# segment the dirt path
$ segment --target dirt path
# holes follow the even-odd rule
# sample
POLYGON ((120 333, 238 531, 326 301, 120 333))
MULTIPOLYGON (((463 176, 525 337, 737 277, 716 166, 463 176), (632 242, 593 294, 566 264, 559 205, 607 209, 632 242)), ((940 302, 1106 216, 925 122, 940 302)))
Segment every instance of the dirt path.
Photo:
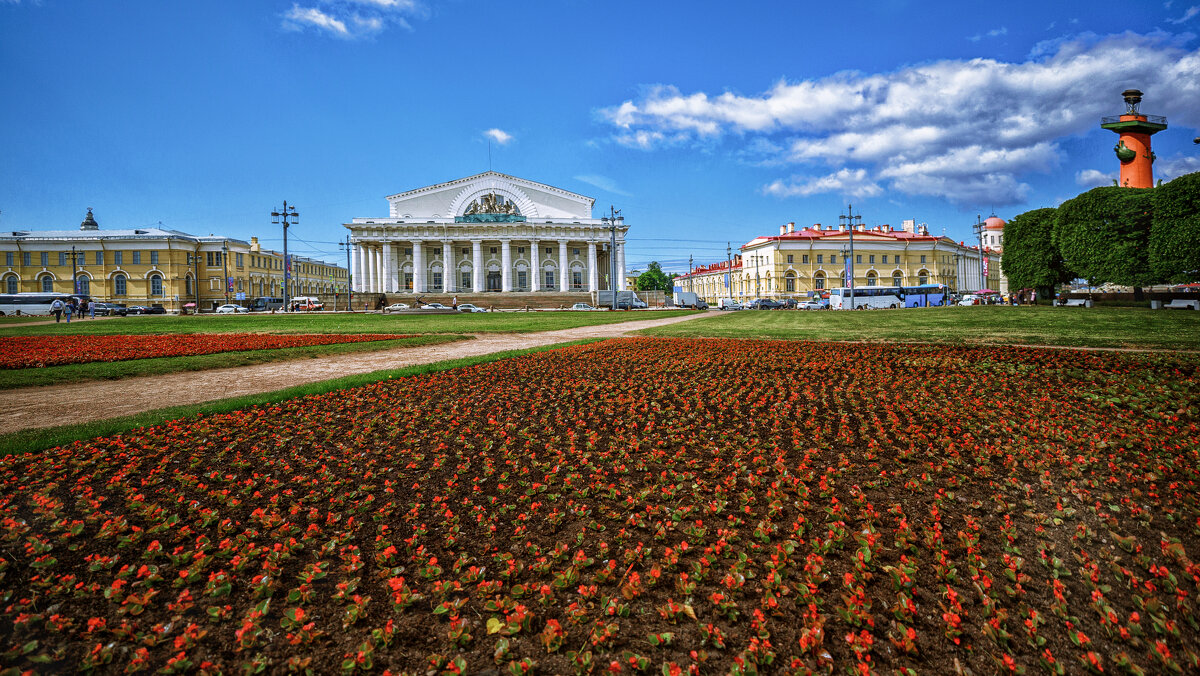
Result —
POLYGON ((359 353, 203 371, 183 372, 110 381, 98 381, 11 390, 4 393, 4 406, 0 413, 0 435, 30 429, 132 415, 169 406, 184 405, 278 390, 293 386, 357 374, 592 338, 612 338, 642 329, 696 319, 706 315, 700 314, 523 334, 479 334, 473 340, 368 353, 359 353))

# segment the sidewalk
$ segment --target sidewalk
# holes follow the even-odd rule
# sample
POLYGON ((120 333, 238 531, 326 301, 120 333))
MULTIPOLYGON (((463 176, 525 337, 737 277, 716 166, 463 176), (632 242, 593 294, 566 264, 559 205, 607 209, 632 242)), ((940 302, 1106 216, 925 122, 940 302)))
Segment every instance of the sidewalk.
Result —
POLYGON ((98 381, 11 390, 4 393, 5 404, 0 414, 0 435, 24 430, 126 416, 166 407, 192 404, 283 389, 288 387, 358 374, 593 338, 613 338, 643 329, 696 319, 706 315, 696 314, 679 317, 643 320, 554 331, 520 334, 481 334, 470 340, 434 345, 288 361, 222 369, 174 373, 112 381, 98 381))

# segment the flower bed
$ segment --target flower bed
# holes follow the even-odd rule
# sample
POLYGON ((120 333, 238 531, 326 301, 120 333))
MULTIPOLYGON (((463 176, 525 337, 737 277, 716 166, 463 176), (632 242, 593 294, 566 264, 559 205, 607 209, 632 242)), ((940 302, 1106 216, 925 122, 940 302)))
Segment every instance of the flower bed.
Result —
POLYGON ((343 343, 381 341, 414 337, 412 334, 274 334, 243 333, 235 334, 98 335, 30 336, 0 337, 0 369, 35 368, 68 364, 121 361, 138 359, 203 355, 225 352, 302 347, 343 343))
POLYGON ((1196 548, 1200 537, 1200 359, 1025 349, 782 343, 746 341, 626 339, 544 353, 139 430, 0 462, 1 665, 52 671, 153 669, 197 672, 390 670, 414 673, 790 673, 973 673, 1195 672, 1199 667, 1196 548))

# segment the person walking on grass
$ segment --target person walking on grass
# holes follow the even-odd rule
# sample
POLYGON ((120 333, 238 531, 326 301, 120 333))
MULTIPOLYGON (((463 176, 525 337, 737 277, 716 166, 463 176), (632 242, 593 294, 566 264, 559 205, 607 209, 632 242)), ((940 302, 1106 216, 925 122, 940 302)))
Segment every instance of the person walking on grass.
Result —
POLYGON ((60 322, 62 314, 65 308, 65 303, 60 299, 55 299, 50 306, 51 312, 55 317, 56 324, 60 322))
POLYGON ((88 308, 90 312, 90 318, 93 319, 95 318, 96 307, 96 303, 94 300, 88 303, 88 308))
POLYGON ((65 305, 65 311, 66 323, 70 324, 74 308, 73 299, 68 301, 65 305))

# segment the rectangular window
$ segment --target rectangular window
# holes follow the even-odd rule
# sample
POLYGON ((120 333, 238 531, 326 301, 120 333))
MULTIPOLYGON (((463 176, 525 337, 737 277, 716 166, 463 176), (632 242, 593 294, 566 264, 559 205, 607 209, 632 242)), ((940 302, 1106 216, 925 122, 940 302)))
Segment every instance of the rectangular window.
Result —
POLYGON ((802 263, 804 264, 808 264, 809 262, 809 256, 807 255, 802 255, 802 263))
POLYGON ((59 252, 59 256, 58 265, 63 266, 67 265, 67 252, 59 252))
POLYGON ((830 264, 836 264, 836 255, 835 255, 830 254, 830 264))
POLYGON ((553 249, 550 247, 546 247, 545 249, 545 253, 547 254, 551 254, 553 253, 553 249))
POLYGON ((442 286, 442 272, 432 272, 432 282, 434 290, 441 290, 442 286))
POLYGON ((243 267, 244 262, 242 253, 236 253, 236 266, 239 268, 243 267))
POLYGON ((14 252, 6 252, 5 256, 6 260, 6 265, 10 267, 14 265, 14 252))
POLYGON ((795 278, 789 277, 785 278, 786 292, 795 292, 795 282, 796 282, 795 278))
POLYGON ((470 249, 466 248, 462 248, 461 250, 461 254, 465 256, 470 254, 470 249))
POLYGON ((23 266, 31 266, 31 252, 23 252, 22 261, 23 266))
POLYGON ((132 264, 137 265, 141 264, 141 251, 132 251, 132 264))
POLYGON ((95 265, 104 265, 104 251, 96 251, 95 254, 95 265))
POLYGON ((573 248, 573 255, 577 257, 578 256, 580 255, 580 249, 578 248, 573 248))
POLYGON ((214 266, 214 257, 213 252, 206 252, 206 264, 209 268, 214 266))
POLYGON ((407 256, 411 256, 414 250, 410 247, 404 249, 404 254, 407 256))
POLYGON ((787 256, 787 263, 791 264, 795 261, 793 260, 794 256, 790 254, 788 255, 787 256))
POLYGON ((550 271, 545 271, 545 288, 553 290, 555 287, 555 276, 554 272, 550 271))
POLYGON ((527 290, 528 286, 528 275, 527 271, 517 271, 517 282, 518 290, 527 290))
POLYGON ((855 263, 857 264, 861 264, 862 262, 862 256, 860 255, 856 255, 856 258, 855 263))
POLYGON ((876 285, 876 281, 877 281, 875 277, 869 277, 867 280, 867 285, 871 287, 877 286, 876 285))
POLYGON ((583 284, 582 277, 582 272, 574 271, 576 272, 572 272, 572 286, 577 289, 582 288, 583 284))
POLYGON ((873 255, 869 255, 869 264, 875 264, 875 256, 873 255))
POLYGON ((490 254, 494 254, 493 255, 497 253, 497 248, 495 247, 490 247, 490 254))
POLYGON ((817 254, 816 259, 817 264, 823 264, 823 260, 824 256, 822 255, 818 255, 817 254))
POLYGON ((150 254, 150 261, 151 265, 155 265, 155 266, 159 264, 159 252, 153 250, 150 254))
POLYGON ((525 247, 518 247, 518 254, 524 254, 525 252, 525 247))
POLYGON ((460 287, 463 291, 472 289, 472 274, 469 272, 461 272, 461 282, 460 287))
POLYGON ((926 263, 926 257, 925 255, 921 255, 920 260, 921 263, 924 264, 926 263))
POLYGON ((125 252, 119 251, 114 251, 114 265, 119 266, 123 265, 123 253, 125 252))
POLYGON ((412 291, 413 285, 413 273, 404 273, 404 288, 408 291, 412 291))
POLYGON ((883 255, 882 258, 882 262, 883 264, 887 264, 888 262, 888 257, 887 255, 883 255))

